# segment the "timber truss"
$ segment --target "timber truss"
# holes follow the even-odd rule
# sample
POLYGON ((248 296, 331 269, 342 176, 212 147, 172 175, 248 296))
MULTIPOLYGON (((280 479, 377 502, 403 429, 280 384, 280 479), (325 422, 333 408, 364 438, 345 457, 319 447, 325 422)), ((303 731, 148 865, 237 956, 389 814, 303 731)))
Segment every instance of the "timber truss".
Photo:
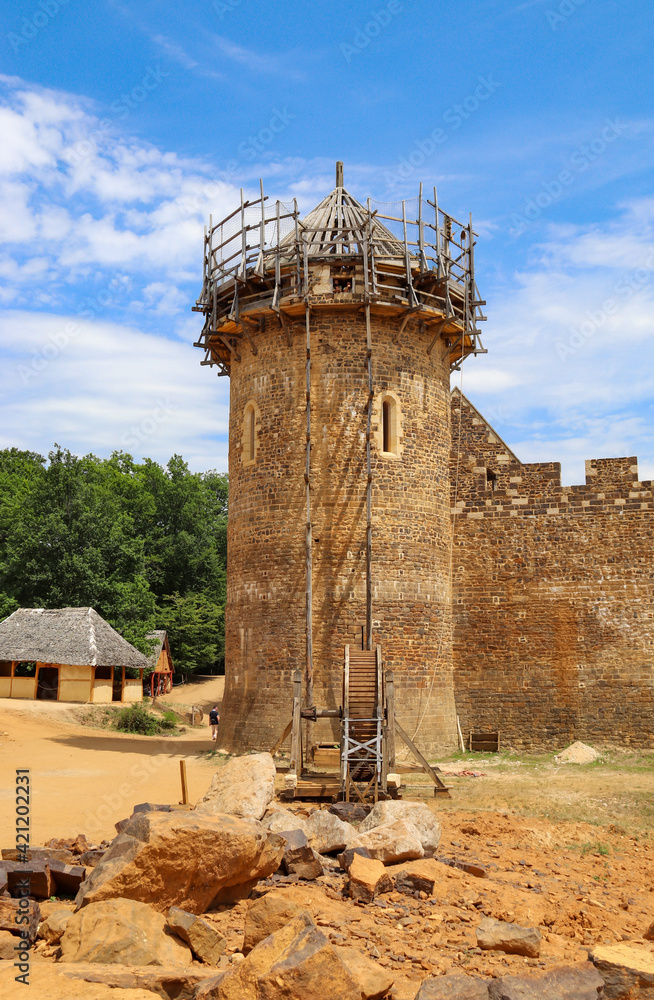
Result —
POLYGON ((400 795, 400 777, 392 772, 395 765, 395 738, 398 734, 434 784, 434 794, 450 795, 448 789, 396 719, 394 677, 391 671, 384 673, 380 645, 373 650, 363 650, 345 645, 344 650, 343 673, 343 705, 337 709, 319 709, 314 706, 302 708, 302 676, 299 670, 293 674, 293 716, 271 750, 273 756, 291 736, 289 772, 286 777, 285 798, 317 798, 350 801, 376 801, 400 795), (331 773, 320 773, 305 766, 302 727, 303 720, 313 724, 320 719, 338 719, 340 723, 340 749, 338 759, 338 770, 331 773))
POLYGON ((232 364, 239 362, 241 346, 246 341, 256 355, 257 333, 269 319, 277 320, 290 345, 294 324, 304 325, 304 310, 329 306, 354 307, 400 318, 399 338, 411 320, 432 333, 428 355, 441 338, 449 349, 450 367, 457 370, 467 355, 485 353, 477 324, 485 319, 474 271, 475 233, 470 219, 465 225, 439 208, 435 187, 432 200, 423 200, 422 183, 417 199, 384 205, 368 200, 365 208, 344 189, 341 163, 337 165, 337 187, 302 221, 296 203, 269 202, 260 180, 260 197, 246 200, 241 189, 241 206, 216 225, 211 219, 204 235, 203 282, 194 310, 205 315, 204 327, 195 345, 205 351, 202 364, 217 367, 219 375, 229 375, 232 364), (316 282, 319 264, 325 277, 316 282))

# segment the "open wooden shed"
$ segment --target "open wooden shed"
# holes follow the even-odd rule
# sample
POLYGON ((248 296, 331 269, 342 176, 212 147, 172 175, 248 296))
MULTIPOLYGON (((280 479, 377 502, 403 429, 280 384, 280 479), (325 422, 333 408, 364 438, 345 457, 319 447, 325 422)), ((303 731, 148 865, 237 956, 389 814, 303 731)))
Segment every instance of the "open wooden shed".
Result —
POLYGON ((152 697, 169 693, 172 689, 173 664, 166 630, 156 630, 146 635, 147 639, 152 640, 154 644, 149 659, 152 670, 150 677, 150 693, 152 697))
POLYGON ((18 609, 0 624, 0 697, 103 703, 141 701, 143 671, 149 667, 149 660, 122 637, 91 607, 54 609, 18 609))

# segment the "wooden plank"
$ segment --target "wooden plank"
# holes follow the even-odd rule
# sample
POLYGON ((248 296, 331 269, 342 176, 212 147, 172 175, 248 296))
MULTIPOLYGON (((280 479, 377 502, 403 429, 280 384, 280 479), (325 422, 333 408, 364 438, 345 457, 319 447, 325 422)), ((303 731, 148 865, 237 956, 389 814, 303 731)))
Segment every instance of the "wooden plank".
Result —
POLYGON ((285 728, 283 732, 274 745, 270 751, 271 756, 274 756, 279 750, 284 742, 288 737, 292 730, 293 726, 293 717, 291 719, 285 728))
POLYGON ((404 741, 407 746, 422 765, 425 771, 429 774, 437 788, 443 789, 447 790, 445 786, 434 770, 401 726, 399 722, 395 718, 395 728, 397 732, 404 741))
POLYGON ((300 774, 302 769, 301 732, 301 699, 302 677, 300 670, 296 670, 293 675, 293 707, 292 730, 291 755, 289 769, 289 773, 300 774))

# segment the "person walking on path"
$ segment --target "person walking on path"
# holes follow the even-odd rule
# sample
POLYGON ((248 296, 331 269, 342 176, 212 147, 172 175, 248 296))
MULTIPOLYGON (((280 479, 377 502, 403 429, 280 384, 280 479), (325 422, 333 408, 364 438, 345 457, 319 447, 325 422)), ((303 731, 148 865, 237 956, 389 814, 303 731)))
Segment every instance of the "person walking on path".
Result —
POLYGON ((209 721, 211 729, 212 738, 213 742, 217 740, 220 717, 218 711, 218 706, 214 705, 209 714, 209 721))

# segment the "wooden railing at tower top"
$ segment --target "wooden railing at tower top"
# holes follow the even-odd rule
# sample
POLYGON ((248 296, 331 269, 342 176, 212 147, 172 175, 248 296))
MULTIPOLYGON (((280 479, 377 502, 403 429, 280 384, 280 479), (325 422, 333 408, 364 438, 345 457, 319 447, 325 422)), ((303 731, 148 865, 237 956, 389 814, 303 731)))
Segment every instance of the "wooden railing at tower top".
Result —
POLYGON ((358 259, 365 267, 365 293, 353 294, 353 301, 382 302, 405 308, 413 315, 425 310, 437 310, 458 334, 459 356, 453 348, 453 368, 467 355, 484 353, 477 324, 485 319, 475 277, 475 236, 470 218, 465 226, 439 207, 435 188, 432 200, 423 200, 421 184, 417 200, 380 204, 369 199, 365 208, 340 187, 302 222, 297 203, 270 202, 260 181, 260 197, 246 200, 241 190, 241 206, 215 226, 212 219, 205 230, 202 290, 193 309, 205 315, 205 326, 196 345, 205 350, 204 364, 217 365, 220 374, 229 374, 231 362, 238 359, 238 345, 243 338, 252 342, 256 317, 246 315, 265 308, 281 315, 281 301, 307 299, 311 291, 309 265, 318 261, 352 264, 358 259), (408 214, 407 204, 415 210, 408 214))

